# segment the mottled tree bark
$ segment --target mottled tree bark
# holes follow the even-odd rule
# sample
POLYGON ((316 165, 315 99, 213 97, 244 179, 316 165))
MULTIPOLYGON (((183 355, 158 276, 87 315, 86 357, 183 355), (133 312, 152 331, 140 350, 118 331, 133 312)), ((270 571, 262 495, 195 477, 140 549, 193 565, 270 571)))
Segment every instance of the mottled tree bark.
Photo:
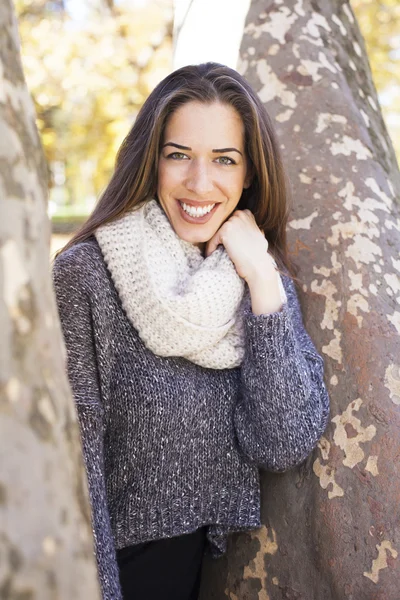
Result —
POLYGON ((34 109, 24 80, 19 54, 18 34, 11 0, 6 0, 0 3, 0 193, 1 203, 0 236, 0 323, 1 330, 0 361, 0 593, 1 599, 48 600, 95 600, 99 598, 99 588, 94 560, 88 500, 81 457, 80 438, 71 395, 65 373, 61 334, 51 284, 49 269, 49 246, 50 228, 46 213, 45 167, 35 123, 34 109))
POLYGON ((306 325, 324 359, 332 406, 330 424, 316 451, 301 467, 283 475, 262 474, 262 529, 252 534, 233 535, 227 558, 206 564, 201 599, 262 600, 397 600, 400 596, 400 337, 400 229, 399 206, 400 178, 392 146, 384 124, 366 56, 365 47, 349 3, 336 0, 253 0, 247 19, 241 50, 241 71, 258 92, 274 120, 292 185, 293 209, 289 229, 290 243, 303 285, 299 289, 306 325))

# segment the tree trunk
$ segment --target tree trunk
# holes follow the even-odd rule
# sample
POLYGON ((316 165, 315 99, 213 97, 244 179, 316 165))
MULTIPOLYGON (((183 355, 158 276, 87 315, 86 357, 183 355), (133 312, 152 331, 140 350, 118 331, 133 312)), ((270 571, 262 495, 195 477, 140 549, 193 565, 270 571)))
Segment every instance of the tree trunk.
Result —
POLYGON ((2 599, 79 600, 95 600, 99 598, 99 589, 94 561, 88 498, 81 455, 80 438, 71 395, 65 372, 61 333, 52 291, 49 269, 49 246, 50 228, 46 213, 45 167, 35 123, 34 109, 24 79, 19 54, 18 34, 11 0, 0 3, 0 186, 1 208, 0 231, 0 324, 2 335, 0 350, 0 515, 0 595, 2 599))
POLYGON ((242 41, 240 69, 257 91, 274 120, 293 187, 293 212, 289 227, 289 239, 302 283, 300 294, 306 326, 325 360, 326 378, 331 398, 331 419, 326 432, 314 454, 300 467, 282 475, 262 473, 262 528, 254 533, 233 535, 226 558, 206 563, 201 599, 262 600, 398 600, 400 593, 400 464, 400 308, 400 225, 399 206, 400 178, 392 146, 381 115, 362 38, 348 2, 333 0, 252 0, 242 41))

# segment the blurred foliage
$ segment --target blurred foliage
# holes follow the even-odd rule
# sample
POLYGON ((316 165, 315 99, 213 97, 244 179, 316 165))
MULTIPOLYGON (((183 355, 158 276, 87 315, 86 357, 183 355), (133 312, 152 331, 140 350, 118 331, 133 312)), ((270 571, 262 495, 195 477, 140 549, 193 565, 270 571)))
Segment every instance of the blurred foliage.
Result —
POLYGON ((355 14, 365 41, 374 81, 379 95, 382 111, 398 157, 400 157, 400 0, 351 0, 351 5, 355 14))
POLYGON ((377 89, 382 90, 393 82, 400 83, 400 0, 351 0, 351 4, 356 16, 367 46, 368 55, 374 79, 377 89))
POLYGON ((144 100, 153 88, 171 69, 172 43, 172 9, 168 0, 155 0, 151 2, 122 2, 83 0, 79 3, 60 0, 16 0, 15 4, 19 21, 23 62, 28 85, 35 103, 38 127, 41 135, 49 168, 49 184, 63 192, 57 195, 59 205, 80 202, 84 199, 97 197, 110 178, 117 150, 144 100))

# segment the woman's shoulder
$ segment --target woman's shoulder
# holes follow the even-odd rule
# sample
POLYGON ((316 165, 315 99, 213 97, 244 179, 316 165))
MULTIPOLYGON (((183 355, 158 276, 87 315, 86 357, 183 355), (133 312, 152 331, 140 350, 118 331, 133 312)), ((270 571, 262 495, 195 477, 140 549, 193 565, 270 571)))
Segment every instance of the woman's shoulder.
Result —
POLYGON ((287 297, 290 296, 291 300, 294 296, 294 298, 298 299, 297 288, 296 290, 296 285, 291 275, 286 271, 281 274, 281 280, 287 297))
POLYGON ((95 284, 97 279, 102 276, 105 271, 105 266, 101 251, 95 237, 92 236, 86 240, 79 242, 57 255, 52 264, 52 270, 53 278, 65 281, 78 278, 81 282, 91 286, 95 284))

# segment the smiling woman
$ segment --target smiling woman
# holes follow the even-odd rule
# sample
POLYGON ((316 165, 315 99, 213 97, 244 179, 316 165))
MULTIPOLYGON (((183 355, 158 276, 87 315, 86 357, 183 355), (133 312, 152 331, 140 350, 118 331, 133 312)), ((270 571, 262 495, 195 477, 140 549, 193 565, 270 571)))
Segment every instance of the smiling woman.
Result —
POLYGON ((260 527, 259 468, 282 472, 304 461, 325 430, 330 406, 323 378, 323 362, 304 328, 286 245, 287 187, 278 144, 270 119, 254 91, 238 73, 222 65, 209 63, 183 68, 171 74, 153 90, 118 153, 114 175, 87 222, 58 255, 53 266, 53 278, 67 352, 67 368, 78 412, 90 494, 98 567, 104 600, 196 600, 199 592, 201 566, 205 550, 218 557, 225 552, 228 533, 260 527))
POLYGON ((205 245, 236 208, 242 195, 243 189, 250 186, 249 166, 245 152, 244 127, 240 116, 232 106, 216 102, 209 103, 189 102, 176 110, 168 121, 165 130, 158 166, 158 175, 157 196, 175 231, 180 238, 197 245, 204 251, 205 245))

